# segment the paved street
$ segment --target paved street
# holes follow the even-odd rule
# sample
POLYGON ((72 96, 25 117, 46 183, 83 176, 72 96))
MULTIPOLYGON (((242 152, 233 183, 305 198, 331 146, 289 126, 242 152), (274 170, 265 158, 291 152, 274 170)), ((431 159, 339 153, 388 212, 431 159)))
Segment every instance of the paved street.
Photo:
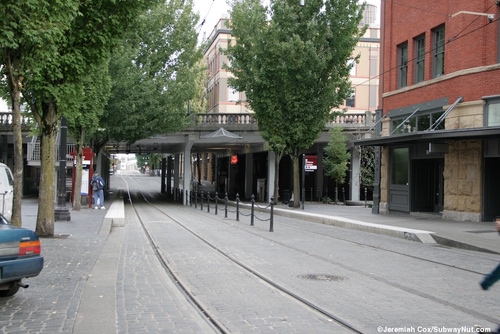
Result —
MULTIPOLYGON (((213 325, 206 322, 176 284, 178 279, 227 332, 256 333, 326 333, 349 332, 337 324, 269 286, 248 272, 236 267, 230 259, 243 263, 257 273, 352 325, 362 333, 370 333, 404 327, 437 330, 441 328, 472 328, 476 325, 494 329, 499 318, 500 308, 497 302, 500 286, 495 286, 489 291, 481 291, 478 283, 484 273, 488 272, 498 263, 498 255, 411 241, 396 237, 276 216, 274 232, 269 233, 269 222, 256 221, 253 227, 249 226, 249 217, 241 216, 240 221, 189 207, 155 202, 156 206, 170 217, 144 204, 138 204, 136 210, 161 255, 156 254, 132 206, 125 204, 125 221, 112 227, 105 217, 112 210, 111 197, 118 197, 124 190, 155 192, 159 189, 159 178, 144 176, 122 178, 118 175, 111 178, 112 196, 108 196, 107 210, 83 209, 79 212, 71 211, 72 221, 56 223, 57 238, 42 239, 45 267, 40 276, 25 281, 31 286, 12 297, 0 300, 0 328, 3 333, 144 333, 198 333, 217 332, 213 325), (169 277, 158 257, 162 257, 175 272, 176 280, 169 277), (191 233, 175 221, 188 227, 191 233)), ((499 239, 489 224, 470 225, 464 230, 485 232, 462 234, 459 225, 445 236, 460 235, 461 240, 486 247, 499 239)), ((353 213, 348 219, 384 219, 386 224, 392 224, 394 216, 370 215, 368 209, 318 205, 316 211, 336 210, 335 214, 353 213)), ((37 206, 37 199, 24 199, 23 204, 23 226, 34 228, 37 206)), ((442 230, 451 223, 405 216, 399 222, 413 222, 413 228, 433 228, 442 230)), ((304 212, 315 207, 309 204, 304 212)))

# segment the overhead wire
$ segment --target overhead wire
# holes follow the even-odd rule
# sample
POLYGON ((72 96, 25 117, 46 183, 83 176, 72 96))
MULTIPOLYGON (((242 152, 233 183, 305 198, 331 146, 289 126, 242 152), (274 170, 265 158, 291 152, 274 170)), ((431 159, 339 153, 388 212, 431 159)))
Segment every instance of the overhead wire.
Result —
MULTIPOLYGON (((211 11, 213 5, 215 1, 216 0, 212 0, 212 3, 211 3, 209 8, 207 12, 203 18, 201 22, 198 26, 197 31, 198 29, 197 34, 199 34, 200 33, 202 28, 205 23, 207 18, 211 11)), ((201 0, 204 1, 206 0, 201 0)))
MULTIPOLYGON (((460 36, 458 36, 474 22, 479 18, 476 18, 473 22, 468 25, 453 37, 448 40, 445 45, 447 45, 455 41, 479 30, 495 22, 500 20, 500 18, 499 18, 492 20, 485 24, 466 33, 460 36)), ((360 83, 353 86, 353 88, 355 88, 359 86, 361 86, 372 80, 380 77, 390 72, 399 68, 400 68, 400 64, 396 66, 387 70, 360 83)), ((414 62, 418 58, 422 56, 420 55, 408 60, 407 64, 414 62)), ((436 48, 434 48, 424 53, 424 55, 426 55, 436 50, 436 48)), ((493 5, 488 8, 489 11, 493 5)))

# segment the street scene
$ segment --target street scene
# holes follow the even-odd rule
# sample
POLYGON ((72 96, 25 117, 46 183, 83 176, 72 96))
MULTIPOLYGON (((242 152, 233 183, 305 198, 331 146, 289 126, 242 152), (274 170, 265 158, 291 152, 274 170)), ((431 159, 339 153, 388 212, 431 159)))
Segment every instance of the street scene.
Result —
MULTIPOLYGON (((125 218, 105 227, 106 212, 86 208, 73 213, 73 221, 56 223, 57 237, 41 240, 46 265, 40 276, 28 280, 31 287, 1 301, 1 332, 60 333, 87 333, 93 329, 103 333, 132 333, 143 332, 166 333, 273 333, 363 333, 394 332, 398 330, 435 332, 454 329, 471 332, 481 329, 495 329, 499 311, 496 307, 497 287, 482 292, 478 282, 498 263, 498 255, 420 242, 275 215, 274 231, 269 233, 269 222, 257 222, 251 227, 248 216, 237 221, 233 212, 225 219, 222 206, 217 214, 203 210, 167 202, 157 190, 160 178, 128 171, 111 177, 114 203, 123 203, 125 218)), ((342 214, 347 219, 365 215, 368 208, 310 204, 334 215, 342 214)), ((24 199, 26 224, 33 224, 36 200, 24 199)), ((488 227, 489 237, 499 238, 491 223, 488 227)), ((416 226, 426 219, 405 217, 405 223, 414 220, 416 226)), ((437 225, 447 222, 429 221, 437 225)))
POLYGON ((366 333, 500 333, 500 172, 500 0, 395 1, 365 0, 202 0, 183 1, 129 0, 20 0, 0 3, 0 252, 0 333, 366 333))

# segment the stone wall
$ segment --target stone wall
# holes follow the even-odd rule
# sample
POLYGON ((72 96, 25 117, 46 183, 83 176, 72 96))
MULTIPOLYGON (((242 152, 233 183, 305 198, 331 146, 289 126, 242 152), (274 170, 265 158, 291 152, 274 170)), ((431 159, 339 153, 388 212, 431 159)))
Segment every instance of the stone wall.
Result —
POLYGON ((463 141, 453 141, 449 143, 449 148, 448 152, 445 156, 444 179, 444 205, 443 218, 464 221, 481 221, 482 201, 482 140, 465 140, 463 141))

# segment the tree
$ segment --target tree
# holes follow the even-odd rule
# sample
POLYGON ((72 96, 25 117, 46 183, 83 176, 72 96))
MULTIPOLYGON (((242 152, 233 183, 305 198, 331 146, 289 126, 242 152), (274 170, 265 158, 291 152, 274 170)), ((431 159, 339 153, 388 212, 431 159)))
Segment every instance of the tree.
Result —
POLYGON ((23 180, 23 167, 24 163, 22 151, 21 116, 21 111, 20 107, 25 84, 24 80, 29 74, 37 71, 41 63, 57 57, 56 49, 53 45, 61 40, 64 34, 77 12, 78 1, 61 1, 57 2, 41 0, 20 0, 12 2, 3 2, 0 6, 2 17, 0 24, 0 51, 1 77, 2 85, 7 87, 8 94, 10 98, 12 108, 13 124, 14 166, 13 170, 14 182, 14 191, 13 212, 11 221, 14 225, 22 226, 21 211, 23 180))
MULTIPOLYGON (((317 138, 331 115, 332 109, 342 104, 350 93, 349 71, 353 64, 352 52, 365 29, 359 27, 363 9, 356 0, 308 0, 306 5, 302 7, 297 0, 271 0, 269 10, 262 6, 259 0, 238 0, 233 3, 230 25, 234 42, 230 44, 225 52, 228 56, 230 64, 228 68, 235 76, 229 80, 230 85, 239 91, 245 91, 247 100, 257 119, 261 135, 268 143, 270 148, 278 153, 282 149, 284 153, 291 156, 294 170, 294 198, 299 199, 299 177, 300 173, 299 158, 300 151, 309 148, 317 138)), ((294 204, 298 208, 301 202, 296 200, 294 204)))
POLYGON ((131 26, 139 14, 157 3, 157 0, 124 0, 117 2, 113 0, 91 0, 83 2, 78 2, 78 6, 68 13, 57 12, 58 15, 67 15, 73 18, 63 32, 62 37, 51 39, 48 44, 53 51, 52 56, 40 59, 36 64, 30 63, 25 76, 25 95, 30 104, 31 109, 41 134, 41 160, 40 193, 45 194, 39 200, 36 231, 39 236, 53 236, 54 232, 55 186, 55 175, 54 171, 56 154, 55 143, 58 127, 58 123, 64 112, 64 108, 59 108, 59 104, 69 105, 68 100, 77 96, 79 84, 83 84, 82 79, 87 77, 89 73, 96 71, 100 64, 109 57, 110 51, 122 37, 124 32, 131 26))
MULTIPOLYGON (((110 65, 110 73, 112 80, 111 95, 100 123, 102 130, 95 138, 101 145, 111 140, 132 143, 138 140, 162 133, 179 131, 187 124, 187 102, 199 94, 199 88, 196 82, 198 78, 206 73, 206 67, 200 66, 203 50, 197 46, 197 36, 195 27, 198 17, 193 12, 192 1, 169 1, 144 13, 139 17, 134 30, 125 35, 120 44, 112 55, 110 65)), ((199 102, 193 105, 198 106, 199 102)))
POLYGON ((347 149, 346 138, 343 134, 343 129, 337 126, 330 129, 330 139, 324 150, 325 156, 323 160, 325 174, 331 177, 335 181, 337 189, 335 199, 336 204, 338 201, 338 185, 344 183, 348 166, 350 155, 347 149))
MULTIPOLYGON (((83 151, 83 147, 88 146, 90 137, 98 130, 99 124, 99 120, 104 111, 104 107, 108 100, 111 87, 111 82, 108 71, 109 61, 105 60, 98 67, 80 82, 76 90, 77 94, 74 98, 62 100, 60 106, 63 109, 68 121, 68 130, 75 141, 75 161, 76 165, 74 179, 75 180, 74 189, 81 189, 82 185, 83 151), (66 105, 65 102, 71 102, 66 105)), ((75 191, 73 201, 73 210, 81 210, 81 191, 75 191)))

